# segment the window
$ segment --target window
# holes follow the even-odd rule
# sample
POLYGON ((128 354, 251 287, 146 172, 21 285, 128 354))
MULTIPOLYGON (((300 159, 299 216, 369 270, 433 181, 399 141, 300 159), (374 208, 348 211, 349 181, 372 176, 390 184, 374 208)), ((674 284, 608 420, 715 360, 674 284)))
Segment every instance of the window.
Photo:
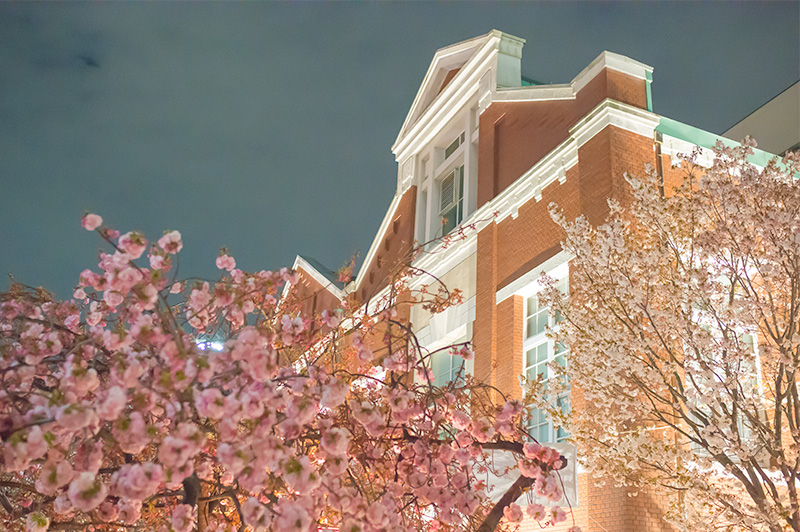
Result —
MULTIPOLYGON (((525 320, 523 348, 523 363, 524 375, 528 381, 540 380, 545 383, 555 377, 550 367, 554 364, 567 368, 567 350, 563 345, 555 342, 546 336, 547 329, 555 327, 560 320, 560 316, 550 316, 549 307, 542 304, 534 294, 526 299, 525 308, 525 320)), ((539 442, 561 442, 567 439, 569 435, 564 428, 554 424, 545 410, 529 407, 526 425, 529 434, 539 442)), ((547 398, 563 413, 568 413, 570 406, 570 399, 568 391, 554 398, 547 398)), ((558 290, 567 293, 566 279, 562 279, 557 285, 558 290)))
MULTIPOLYGON (((759 405, 762 395, 759 385, 760 384, 757 335, 741 331, 734 327, 725 327, 725 333, 708 318, 697 312, 694 317, 700 325, 699 334, 706 333, 712 342, 707 350, 697 350, 685 345, 684 376, 684 387, 687 398, 688 416, 703 431, 707 424, 706 420, 715 418, 712 408, 719 414, 720 406, 707 403, 707 397, 719 396, 726 397, 726 413, 721 416, 728 422, 734 418, 736 422, 735 434, 732 433, 732 423, 728 427, 722 441, 741 441, 745 447, 751 448, 758 443, 755 438, 753 427, 739 408, 750 403, 759 405), (726 391, 721 394, 719 385, 733 376, 740 385, 735 389, 736 397, 732 396, 727 387, 723 387, 726 391), (722 353, 729 349, 741 350, 745 356, 726 356, 722 353)), ((695 454, 707 456, 709 451, 693 440, 690 447, 695 454)), ((707 435, 701 435, 702 439, 713 440, 707 435)))
POLYGON ((464 165, 452 169, 440 182, 440 209, 439 213, 442 219, 442 236, 448 233, 461 223, 463 219, 463 205, 464 165))
POLYGON ((463 131, 445 150, 445 161, 459 148, 459 146, 465 142, 465 134, 463 131))
POLYGON ((453 355, 451 349, 446 348, 432 353, 431 358, 431 364, 434 380, 433 382, 435 386, 443 386, 453 381, 458 377, 463 379, 464 373, 464 358, 458 355, 453 355))

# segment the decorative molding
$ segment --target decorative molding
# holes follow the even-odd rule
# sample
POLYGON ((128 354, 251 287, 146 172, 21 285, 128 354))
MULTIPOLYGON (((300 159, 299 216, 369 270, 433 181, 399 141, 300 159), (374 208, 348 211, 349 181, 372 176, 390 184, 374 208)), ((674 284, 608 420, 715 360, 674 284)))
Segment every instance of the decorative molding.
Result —
POLYGON ((437 51, 400 131, 392 147, 392 151, 401 159, 406 156, 408 139, 420 137, 431 122, 446 123, 437 119, 441 113, 453 107, 453 100, 461 99, 461 92, 474 92, 479 75, 485 68, 484 64, 488 58, 495 62, 502 33, 494 30, 488 34, 443 48, 437 51), (440 70, 456 67, 460 67, 459 71, 441 93, 437 93, 429 103, 427 99, 431 92, 440 90, 435 85, 435 77, 440 70))
MULTIPOLYGON (((477 254, 477 230, 467 235, 464 241, 446 244, 440 243, 422 256, 412 263, 415 268, 428 273, 438 278, 442 277, 471 256, 477 254)), ((411 281, 410 286, 414 288, 429 281, 421 279, 411 281)))
POLYGON ((399 161, 418 152, 426 146, 430 144, 441 131, 443 126, 448 123, 459 113, 470 107, 477 106, 479 78, 497 62, 497 52, 492 46, 487 46, 466 63, 455 77, 413 124, 401 132, 391 149, 399 161))
POLYGON ((380 226, 373 240, 356 277, 354 287, 356 288, 360 286, 368 268, 371 263, 386 232, 398 206, 403 194, 397 193, 394 197, 380 226))
POLYGON ((650 72, 652 80, 653 67, 619 54, 607 51, 604 51, 596 58, 575 77, 571 83, 573 90, 577 93, 585 86, 605 68, 618 71, 623 73, 646 81, 650 72))
POLYGON ((343 291, 336 286, 333 282, 321 273, 312 265, 301 256, 298 254, 291 269, 296 270, 301 269, 307 273, 316 281, 328 291, 340 300, 342 300, 344 296, 343 291))
POLYGON ((653 139, 655 129, 660 121, 660 116, 636 107, 606 98, 587 115, 576 123, 570 130, 571 138, 575 138, 578 148, 606 127, 610 125, 653 139))
POLYGON ((493 96, 494 101, 515 102, 548 101, 555 100, 571 100, 576 98, 576 92, 570 84, 563 84, 559 85, 538 85, 515 88, 510 88, 498 89, 493 96))
POLYGON ((659 116, 639 108, 607 98, 570 129, 570 137, 565 140, 494 198, 483 205, 463 223, 468 224, 480 220, 478 231, 490 222, 482 221, 490 219, 499 222, 514 214, 523 205, 533 199, 540 201, 542 190, 555 181, 566 182, 566 171, 578 163, 578 148, 605 128, 611 125, 652 139, 659 120, 659 116))
POLYGON ((501 289, 496 291, 496 304, 499 304, 506 299, 514 295, 519 295, 523 297, 528 297, 536 293, 540 288, 538 281, 543 273, 547 273, 556 278, 562 278, 568 276, 568 262, 572 259, 572 255, 562 250, 554 256, 521 275, 516 279, 501 289))
POLYGON ((499 52, 510 56, 519 59, 522 57, 522 50, 526 40, 497 30, 492 30, 491 34, 493 34, 500 38, 498 48, 499 52))
POLYGON ((492 88, 494 84, 492 82, 492 76, 493 70, 489 68, 479 80, 478 99, 478 111, 480 115, 492 103, 492 88))
POLYGON ((405 191, 409 189, 413 183, 413 179, 414 169, 413 165, 414 161, 413 156, 407 158, 401 167, 400 177, 400 181, 398 184, 398 192, 402 195, 405 191))
POLYGON ((415 332, 420 344, 431 351, 452 343, 467 335, 468 331, 468 325, 475 320, 476 296, 472 296, 470 299, 458 305, 450 307, 441 312, 432 315, 428 325, 415 332))

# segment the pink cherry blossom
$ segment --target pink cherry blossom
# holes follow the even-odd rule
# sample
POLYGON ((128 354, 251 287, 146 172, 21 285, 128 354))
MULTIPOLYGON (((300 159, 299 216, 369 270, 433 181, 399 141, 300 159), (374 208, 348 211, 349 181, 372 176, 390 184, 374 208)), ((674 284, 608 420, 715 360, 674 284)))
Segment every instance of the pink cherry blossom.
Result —
POLYGON ((98 215, 89 213, 83 216, 81 224, 83 228, 89 231, 93 231, 99 227, 103 223, 103 219, 98 215))
POLYGON ((92 473, 88 472, 84 472, 78 474, 70 484, 67 493, 70 501, 75 508, 84 512, 90 511, 97 507, 105 499, 107 492, 107 487, 92 473))
POLYGON ((58 489, 70 482, 73 476, 73 469, 70 463, 53 454, 43 465, 41 473, 36 482, 36 490, 46 495, 54 495, 58 489))
POLYGON ((217 257, 216 261, 216 265, 218 269, 230 271, 234 269, 236 265, 236 262, 234 258, 226 254, 224 254, 217 257))
POLYGON ((131 259, 138 259, 142 254, 146 248, 147 244, 147 241, 141 233, 135 231, 133 232, 129 232, 119 237, 118 246, 129 255, 131 259))
POLYGON ((49 528, 50 520, 43 512, 33 512, 26 517, 26 532, 46 532, 49 528))
POLYGON ((118 503, 118 512, 119 510, 118 518, 122 523, 131 525, 136 523, 139 519, 141 515, 141 501, 137 500, 131 500, 122 498, 118 503))
POLYGON ((516 503, 512 503, 504 509, 503 513, 506 519, 511 523, 517 523, 521 522, 523 518, 523 514, 521 509, 516 503))
POLYGON ((178 504, 173 511, 171 523, 172 525, 172 529, 176 532, 189 532, 193 528, 195 519, 193 513, 193 507, 187 504, 178 504))
POLYGON ((125 407, 127 397, 125 392, 120 386, 113 386, 108 391, 105 401, 101 404, 97 410, 98 416, 102 419, 108 421, 116 419, 125 407))
POLYGON ((174 230, 166 233, 158 240, 158 246, 168 253, 173 254, 180 252, 183 246, 180 232, 174 230))
MULTIPOLYGON (((192 529, 201 510, 210 530, 226 530, 221 510, 230 511, 234 498, 241 503, 241 518, 255 530, 308 530, 312 525, 329 518, 331 527, 406 531, 457 526, 489 504, 482 481, 488 455, 481 442, 509 445, 521 453, 518 405, 477 404, 485 394, 474 393, 469 382, 454 383, 444 392, 426 382, 411 379, 422 359, 407 347, 414 343, 393 303, 384 302, 371 314, 347 301, 309 313, 294 302, 301 274, 287 269, 251 274, 238 269, 225 252, 217 265, 231 272, 218 282, 169 279, 164 275, 181 244, 178 232, 165 234, 144 258, 146 239, 133 231, 118 239, 118 248, 100 255, 97 271, 85 270, 72 300, 9 297, 0 300, 0 331, 8 335, 10 348, 0 362, 0 410, 11 436, 3 441, 3 467, 36 486, 39 495, 13 497, 13 506, 41 508, 45 517, 68 526, 84 526, 88 519, 142 527, 176 531, 192 529), (174 495, 187 489, 187 500, 198 479, 202 496, 193 508, 174 495), (205 503, 205 496, 220 502, 216 508, 205 503), (207 341, 214 349, 202 349, 197 340, 207 341), (384 328, 386 319, 393 321, 391 332, 384 328), (353 481, 371 488, 358 491, 353 481), (473 404, 482 417, 470 415, 473 404)), ((545 479, 540 489, 554 493, 545 479)))

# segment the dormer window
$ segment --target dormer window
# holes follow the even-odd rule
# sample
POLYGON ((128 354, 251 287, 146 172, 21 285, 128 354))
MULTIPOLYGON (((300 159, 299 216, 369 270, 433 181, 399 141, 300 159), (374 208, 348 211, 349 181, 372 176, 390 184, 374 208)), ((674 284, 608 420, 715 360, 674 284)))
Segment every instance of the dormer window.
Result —
POLYGON ((463 199, 464 177, 464 166, 462 165, 453 169, 439 181, 440 189, 440 215, 442 219, 442 236, 448 233, 461 223, 463 219, 463 199))
POLYGON ((464 143, 465 139, 465 134, 463 131, 445 150, 445 161, 458 149, 460 145, 464 143))
POLYGON ((436 240, 448 234, 461 225, 476 209, 476 193, 477 151, 475 143, 475 125, 471 122, 474 116, 469 108, 443 128, 416 157, 415 182, 418 188, 416 203, 415 236, 418 242, 427 242, 429 246, 434 246, 436 240))

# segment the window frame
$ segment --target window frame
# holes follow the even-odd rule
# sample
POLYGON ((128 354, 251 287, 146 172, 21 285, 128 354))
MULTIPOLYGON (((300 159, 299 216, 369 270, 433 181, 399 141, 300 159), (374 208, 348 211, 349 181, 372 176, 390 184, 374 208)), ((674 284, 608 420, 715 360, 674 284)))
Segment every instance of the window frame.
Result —
POLYGON ((463 222, 464 216, 464 209, 463 205, 464 201, 463 193, 464 183, 464 163, 459 165, 458 163, 443 173, 441 177, 437 179, 438 194, 439 202, 438 216, 442 223, 442 237, 456 228, 463 222), (453 180, 454 194, 454 199, 442 207, 442 189, 445 183, 451 176, 453 180), (455 213, 452 221, 448 216, 455 211, 455 213))
MULTIPOLYGON (((554 329, 559 321, 550 313, 550 307, 539 307, 538 302, 538 295, 542 288, 541 283, 537 281, 535 290, 528 294, 523 295, 522 360, 522 375, 526 378, 535 378, 543 373, 537 370, 542 367, 546 371, 543 383, 553 379, 549 367, 557 362, 566 369, 568 350, 547 336, 548 331, 554 329), (529 353, 544 348, 546 356, 542 359, 538 352, 533 360, 529 362, 529 353), (537 330, 534 334, 528 335, 531 319, 535 314, 537 330), (536 312, 531 314, 531 301, 536 301, 536 312), (545 317, 543 327, 541 323, 542 313, 545 317), (532 369, 537 373, 530 374, 532 369)), ((555 423, 545 410, 526 405, 525 428, 529 435, 541 443, 565 443, 569 438, 569 433, 555 423)), ((552 398, 552 404, 559 407, 564 414, 571 408, 571 388, 569 390, 552 398)), ((563 285, 562 291, 568 295, 568 268, 555 278, 557 285, 563 285)))

